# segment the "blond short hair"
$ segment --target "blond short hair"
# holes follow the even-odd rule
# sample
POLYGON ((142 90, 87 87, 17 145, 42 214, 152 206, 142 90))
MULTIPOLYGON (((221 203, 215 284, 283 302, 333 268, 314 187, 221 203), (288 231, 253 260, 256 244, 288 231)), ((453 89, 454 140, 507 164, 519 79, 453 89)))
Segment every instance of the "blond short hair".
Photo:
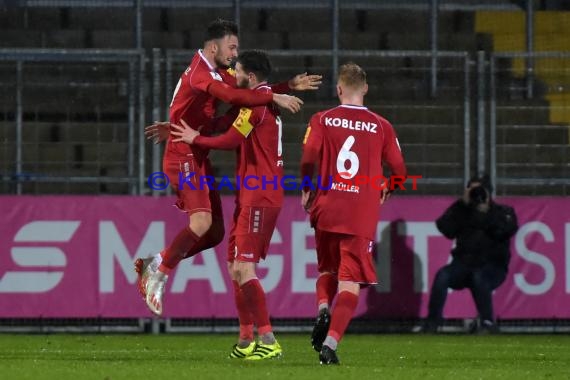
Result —
POLYGON ((366 72, 358 65, 352 62, 349 62, 340 66, 338 81, 344 85, 355 89, 363 87, 366 83, 366 72))

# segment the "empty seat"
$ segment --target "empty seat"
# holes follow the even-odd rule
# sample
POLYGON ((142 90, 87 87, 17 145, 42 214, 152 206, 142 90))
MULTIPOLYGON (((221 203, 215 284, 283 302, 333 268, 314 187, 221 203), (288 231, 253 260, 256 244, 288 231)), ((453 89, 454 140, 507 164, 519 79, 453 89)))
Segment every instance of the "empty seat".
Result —
POLYGON ((56 30, 61 28, 61 12, 60 8, 55 8, 31 7, 25 10, 27 14, 25 20, 25 26, 27 29, 38 30, 56 30))
POLYGON ((42 47, 43 42, 42 37, 42 32, 36 30, 14 29, 4 29, 0 32, 2 36, 0 39, 0 48, 38 48, 42 47))
POLYGON ((121 48, 126 49, 135 47, 135 37, 134 32, 131 28, 126 30, 94 30, 92 33, 92 38, 93 48, 110 49, 116 49, 121 48))
POLYGON ((282 32, 253 32, 245 31, 240 34, 240 50, 257 49, 269 50, 274 49, 280 49, 284 48, 284 41, 282 32))
POLYGON ((228 20, 233 20, 233 10, 230 8, 206 8, 191 7, 187 8, 170 8, 167 12, 169 31, 176 32, 180 31, 195 30, 204 31, 209 23, 219 18, 222 18, 228 20))
POLYGON ((146 48, 177 49, 181 49, 185 47, 185 36, 181 33, 159 32, 143 32, 143 46, 146 48))
POLYGON ((301 30, 299 29, 293 29, 288 33, 289 47, 291 49, 330 49, 332 46, 332 39, 330 33, 326 32, 312 32, 309 37, 306 31, 301 32, 297 32, 294 30, 301 30))
POLYGON ((135 25, 135 13, 132 8, 90 8, 71 7, 69 10, 69 27, 72 29, 85 29, 108 30, 113 30, 117 31, 124 30, 133 30, 135 25))
POLYGON ((84 29, 71 30, 52 29, 43 32, 43 48, 85 48, 86 40, 86 33, 84 29))

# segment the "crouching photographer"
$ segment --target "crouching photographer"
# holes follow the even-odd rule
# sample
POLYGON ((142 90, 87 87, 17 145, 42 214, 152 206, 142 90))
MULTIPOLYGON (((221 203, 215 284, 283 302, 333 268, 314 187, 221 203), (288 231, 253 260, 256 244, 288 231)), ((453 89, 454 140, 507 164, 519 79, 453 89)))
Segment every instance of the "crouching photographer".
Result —
POLYGON ((429 303, 429 315, 424 327, 424 332, 435 332, 443 322, 443 310, 449 288, 456 290, 469 288, 479 314, 481 332, 498 332, 494 319, 491 293, 503 283, 507 275, 510 258, 509 244, 518 227, 515 213, 512 207, 496 203, 491 199, 492 189, 489 177, 473 178, 469 181, 463 197, 452 204, 436 222, 438 230, 449 239, 455 239, 455 247, 451 250, 452 262, 438 270, 432 285, 429 303))

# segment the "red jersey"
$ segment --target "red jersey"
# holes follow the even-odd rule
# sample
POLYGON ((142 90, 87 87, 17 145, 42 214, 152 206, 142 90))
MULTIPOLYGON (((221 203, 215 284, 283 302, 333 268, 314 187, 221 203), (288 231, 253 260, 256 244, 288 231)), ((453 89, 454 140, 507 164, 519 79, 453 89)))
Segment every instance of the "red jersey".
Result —
MULTIPOLYGON (((234 104, 248 106, 256 106, 272 103, 272 94, 263 96, 250 90, 235 89, 235 80, 230 79, 231 75, 221 70, 219 71, 210 64, 199 50, 194 56, 190 65, 181 76, 175 89, 170 107, 170 122, 180 125, 181 118, 193 128, 197 128, 201 126, 209 126, 215 113, 215 99, 234 104), (228 81, 229 85, 224 83, 224 79, 228 81)), ((192 154, 195 159, 204 159, 207 155, 207 151, 199 147, 194 147, 182 142, 174 143, 170 135, 165 152, 165 159, 178 159, 192 154)), ((205 128, 200 132, 206 136, 212 132, 205 128)))
MULTIPOLYGON (((194 56, 190 65, 181 76, 174 91, 173 97, 171 102, 169 118, 171 123, 181 125, 181 118, 193 128, 197 128, 202 125, 207 126, 215 114, 214 99, 206 90, 212 81, 222 81, 221 75, 209 63, 199 50, 194 56)), ((165 151, 165 157, 170 158, 175 158, 181 156, 185 156, 192 153, 202 157, 207 155, 207 151, 197 147, 193 147, 183 142, 172 143, 172 136, 170 136, 165 151)))
MULTIPOLYGON (((282 137, 282 124, 277 107, 272 105, 249 108, 241 108, 237 117, 234 116, 239 111, 235 108, 229 111, 218 123, 225 124, 225 119, 233 122, 230 128, 225 134, 215 137, 197 136, 193 144, 208 149, 235 149, 239 144, 239 153, 237 159, 236 175, 239 188, 239 204, 243 206, 266 207, 281 207, 284 195, 281 182, 283 176, 282 137)), ((256 92, 271 94, 271 88, 265 83, 255 88, 256 92)))
MULTIPOLYGON (((247 137, 240 146, 236 171, 242 184, 239 193, 239 203, 243 206, 270 207, 282 207, 284 194, 281 182, 283 175, 282 136, 282 124, 277 107, 272 105, 251 108, 242 108, 238 117, 232 126, 237 129, 247 137), (255 178, 248 181, 250 190, 244 185, 248 177, 255 178), (254 189, 256 184, 259 189, 254 189)), ((266 85, 260 85, 255 90, 271 93, 271 89, 266 85)))
MULTIPOLYGON (((380 188, 383 162, 389 165, 393 175, 406 176, 406 169, 397 139, 392 126, 388 121, 363 106, 342 105, 317 113, 311 119, 305 136, 302 169, 320 159, 318 186, 311 210, 311 223, 319 230, 360 236, 374 241, 380 205, 381 192, 380 188), (376 176, 375 185, 360 182, 354 186, 346 186, 339 178, 354 183, 357 176, 371 180, 376 176), (318 187, 331 187, 325 191, 318 187)), ((304 168, 302 177, 313 174, 304 168)))

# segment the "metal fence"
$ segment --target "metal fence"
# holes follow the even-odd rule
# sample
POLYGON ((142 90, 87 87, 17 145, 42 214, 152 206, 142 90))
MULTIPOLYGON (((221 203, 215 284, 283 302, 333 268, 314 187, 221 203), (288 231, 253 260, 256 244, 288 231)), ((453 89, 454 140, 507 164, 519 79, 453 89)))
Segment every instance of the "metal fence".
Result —
MULTIPOLYGON (((338 61, 331 50, 274 50, 268 52, 273 62, 274 69, 273 82, 286 80, 303 71, 320 73, 329 78, 333 73, 332 66, 351 60, 359 63, 366 69, 369 83, 369 91, 366 104, 373 110, 385 116, 396 126, 411 174, 422 175, 423 179, 419 181, 422 193, 448 193, 458 191, 469 177, 471 164, 470 151, 470 62, 467 52, 437 52, 437 58, 443 63, 437 74, 442 78, 439 99, 430 98, 431 52, 419 51, 339 51, 338 61)), ((284 129, 283 138, 285 169, 287 174, 298 175, 301 155, 301 144, 308 120, 315 113, 338 103, 336 96, 331 96, 336 90, 331 81, 327 81, 318 92, 301 94, 306 104, 298 115, 283 113, 284 129)), ((166 50, 163 77, 161 65, 154 65, 154 84, 166 83, 166 97, 163 102, 159 102, 159 97, 154 97, 153 109, 160 115, 170 102, 172 92, 179 76, 187 66, 194 52, 166 50)), ((232 176, 234 167, 233 153, 223 152, 212 152, 212 159, 218 170, 218 174, 232 176)), ((160 154, 156 149, 153 158, 154 168, 159 168, 160 154)), ((155 59, 159 57, 155 50, 155 59)))
MULTIPOLYGON (((353 59, 368 71, 371 89, 367 98, 369 107, 387 117, 396 126, 412 173, 423 175, 422 194, 456 194, 473 171, 489 171, 497 181, 499 194, 568 194, 568 146, 569 104, 568 53, 478 54, 473 51, 480 46, 470 24, 443 11, 520 10, 526 5, 526 50, 533 51, 533 12, 538 6, 533 2, 448 0, 357 1, 339 0, 224 0, 215 2, 198 0, 14 0, 0 3, 0 11, 15 6, 32 12, 25 15, 26 30, 43 41, 58 38, 37 32, 32 24, 39 18, 56 29, 62 21, 68 24, 62 46, 78 39, 67 36, 79 32, 79 40, 103 41, 122 50, 0 49, 0 160, 0 192, 23 194, 64 193, 92 193, 147 194, 146 174, 160 170, 161 147, 145 144, 142 127, 151 120, 166 119, 173 87, 194 51, 168 48, 148 50, 123 50, 124 46, 143 46, 143 42, 157 38, 155 27, 164 21, 158 9, 167 12, 178 37, 185 36, 185 47, 199 46, 202 37, 196 27, 186 33, 187 23, 200 23, 213 10, 242 24, 242 44, 269 49, 275 68, 274 81, 283 80, 305 70, 325 75, 325 82, 320 92, 302 94, 306 105, 299 115, 284 115, 287 174, 297 174, 301 139, 308 119, 314 112, 336 104, 334 86, 339 64, 353 59), (410 35, 407 25, 390 34, 400 23, 382 15, 384 9, 405 11, 396 13, 419 29, 418 36, 410 35), (459 39, 438 37, 440 28, 447 31, 455 28, 468 33, 459 39), (306 24, 315 14, 323 22, 315 26, 306 24), (304 18, 292 19, 289 15, 303 9, 304 18), (264 29, 256 23, 264 19, 272 20, 264 29), (448 45, 471 51, 445 51, 448 45), (361 11, 370 11, 374 24, 361 11), (51 9, 57 13, 32 13, 51 9), (154 32, 143 33, 147 26, 154 32), (331 28, 323 31, 322 24, 331 28)), ((219 163, 219 174, 233 173, 233 155, 214 151, 212 161, 219 163)), ((4 18, 8 29, 18 24, 4 18)))
MULTIPOLYGON (((370 85, 367 106, 389 119, 396 126, 411 174, 423 175, 420 194, 456 194, 474 169, 479 172, 489 171, 496 181, 498 194, 568 194, 570 183, 568 126, 570 121, 568 53, 494 54, 487 59, 482 52, 476 59, 465 52, 438 52, 438 60, 442 63, 437 72, 440 84, 438 97, 430 96, 431 51, 358 51, 340 50, 338 64, 353 59, 368 70, 370 85), (523 60, 534 59, 533 99, 527 97, 528 81, 523 60)), ((167 119, 172 89, 195 51, 155 50, 150 56, 139 50, 123 51, 4 49, 0 51, 0 72, 3 89, 0 124, 1 192, 18 194, 79 193, 147 194, 146 175, 161 168, 161 147, 147 145, 142 132, 149 120, 167 119)), ((302 137, 308 120, 313 113, 335 105, 332 83, 328 80, 319 91, 301 94, 306 103, 303 111, 297 115, 284 114, 284 148, 287 174, 297 174, 302 137)), ((309 71, 331 77, 334 57, 330 50, 277 50, 269 52, 275 67, 273 81, 287 80, 298 72, 309 71)), ((220 175, 232 175, 234 160, 232 153, 213 152, 213 161, 220 175)))
POLYGON ((533 54, 521 53, 498 53, 490 56, 490 94, 489 167, 492 179, 497 186, 499 194, 544 195, 567 195, 570 191, 570 52, 546 52, 533 54), (524 64, 532 60, 533 71, 527 71, 524 64))
MULTIPOLYGON (((194 9, 205 8, 226 10, 231 12, 231 17, 240 26, 247 24, 250 20, 242 23, 242 11, 295 9, 318 10, 320 15, 330 19, 328 30, 332 53, 334 60, 338 60, 340 47, 340 35, 342 27, 341 10, 359 10, 357 11, 392 9, 426 12, 427 24, 420 23, 419 27, 425 28, 424 32, 429 38, 429 46, 431 53, 431 64, 430 89, 432 97, 437 94, 438 82, 436 73, 438 64, 436 51, 443 50, 438 44, 438 37, 441 11, 506 10, 519 10, 521 5, 525 5, 525 10, 528 16, 526 28, 527 52, 533 52, 533 16, 535 5, 533 0, 523 0, 519 6, 508 0, 480 0, 476 1, 464 0, 402 0, 398 1, 390 0, 379 1, 375 0, 253 0, 219 0, 215 2, 202 0, 118 0, 114 1, 102 0, 14 0, 9 3, 30 8, 54 8, 59 7, 82 8, 119 8, 132 9, 131 20, 133 35, 133 48, 139 49, 143 47, 144 32, 144 8, 194 9)), ((335 80, 337 73, 337 65, 333 65, 333 74, 331 78, 335 80)), ((328 24, 324 22, 318 25, 328 24)))
POLYGON ((0 150, 3 193, 30 194, 55 193, 140 193, 145 172, 145 147, 142 127, 145 122, 145 107, 143 94, 144 52, 133 50, 112 51, 76 50, 0 49, 2 84, 2 109, 0 150))

